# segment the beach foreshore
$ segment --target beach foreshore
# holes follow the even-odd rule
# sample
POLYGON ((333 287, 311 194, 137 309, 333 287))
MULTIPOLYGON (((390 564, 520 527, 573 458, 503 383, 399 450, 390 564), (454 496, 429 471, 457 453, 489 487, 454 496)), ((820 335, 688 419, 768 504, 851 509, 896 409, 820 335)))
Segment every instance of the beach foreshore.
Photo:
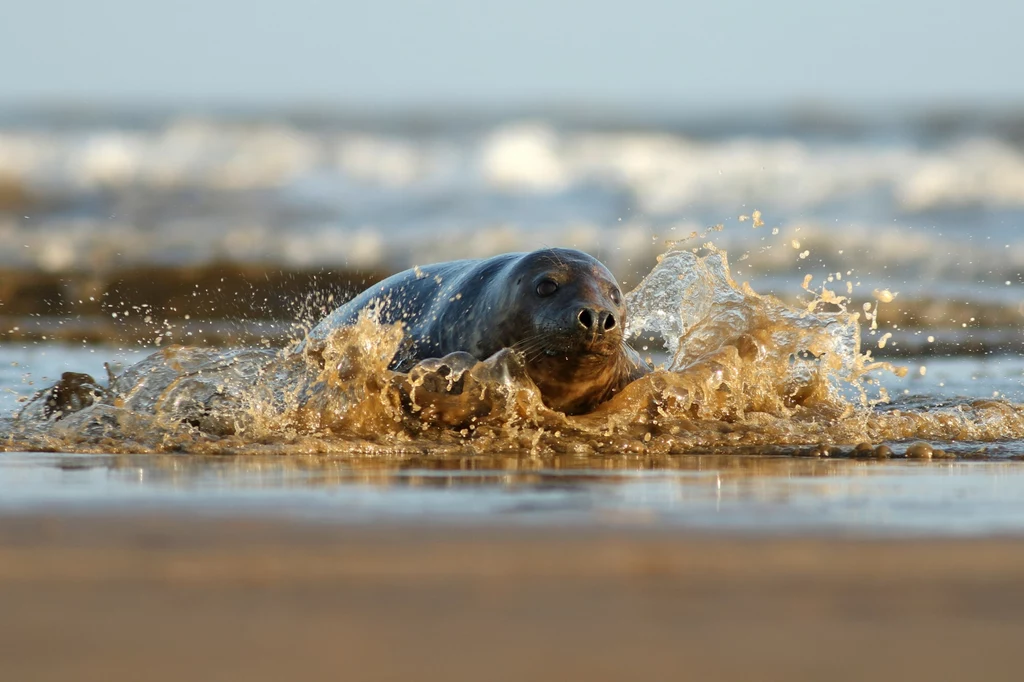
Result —
POLYGON ((129 514, 8 514, 0 520, 0 678, 7 680, 267 680, 324 678, 352 680, 570 680, 677 679, 710 680, 1018 679, 1024 630, 1024 539, 1007 537, 952 539, 703 534, 642 525, 559 527, 429 524, 337 524, 200 514, 137 511, 129 514))

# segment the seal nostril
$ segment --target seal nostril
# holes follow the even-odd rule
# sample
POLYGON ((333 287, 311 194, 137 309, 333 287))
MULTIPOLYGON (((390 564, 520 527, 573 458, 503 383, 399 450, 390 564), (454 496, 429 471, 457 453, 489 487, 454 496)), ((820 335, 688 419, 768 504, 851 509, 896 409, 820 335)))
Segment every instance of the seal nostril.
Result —
POLYGON ((613 329, 616 325, 616 321, 613 315, 609 313, 605 319, 603 326, 605 330, 609 330, 613 329))
POLYGON ((587 329, 591 329, 594 323, 593 316, 590 310, 584 309, 579 312, 578 317, 579 322, 583 327, 587 329))

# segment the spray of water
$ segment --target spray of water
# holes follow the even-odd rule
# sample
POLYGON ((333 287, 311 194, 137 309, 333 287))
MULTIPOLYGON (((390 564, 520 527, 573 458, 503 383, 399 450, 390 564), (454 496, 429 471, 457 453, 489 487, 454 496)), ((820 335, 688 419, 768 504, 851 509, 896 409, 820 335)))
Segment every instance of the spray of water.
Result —
POLYGON ((42 393, 22 411, 4 448, 123 452, 149 451, 318 453, 344 450, 389 457, 413 451, 479 453, 528 450, 555 454, 625 452, 661 454, 736 447, 810 447, 822 453, 832 446, 921 438, 986 441, 1024 437, 1024 412, 1018 405, 992 400, 908 409, 882 409, 887 396, 873 384, 872 372, 901 370, 875 361, 861 349, 860 314, 846 309, 847 299, 823 287, 801 306, 792 306, 733 281, 726 253, 708 244, 698 249, 672 248, 627 297, 630 316, 627 335, 639 349, 650 351, 657 370, 629 386, 594 412, 573 418, 545 407, 518 354, 508 349, 480 362, 461 354, 423 361, 406 374, 387 369, 405 336, 401 325, 382 325, 368 312, 353 326, 336 330, 313 350, 297 354, 265 349, 217 350, 169 345, 101 385, 81 380, 71 392, 77 401, 59 403, 53 391, 42 393))

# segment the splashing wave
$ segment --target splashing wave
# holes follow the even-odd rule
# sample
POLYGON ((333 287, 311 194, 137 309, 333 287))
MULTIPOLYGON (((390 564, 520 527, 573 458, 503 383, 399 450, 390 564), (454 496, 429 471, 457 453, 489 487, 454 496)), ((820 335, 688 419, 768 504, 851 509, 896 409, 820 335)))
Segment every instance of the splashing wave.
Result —
POLYGON ((45 391, 22 411, 4 448, 92 451, 285 452, 363 451, 382 456, 415 450, 478 453, 515 450, 582 455, 607 452, 666 453, 744 446, 826 446, 919 438, 985 441, 1024 437, 1024 408, 1006 401, 988 400, 883 409, 887 396, 871 376, 880 371, 901 371, 860 351, 860 316, 845 309, 845 299, 825 289, 801 309, 733 281, 726 254, 710 244, 701 249, 669 251, 627 297, 631 315, 628 332, 639 348, 655 343, 669 352, 655 372, 635 382, 593 413, 572 418, 546 408, 517 355, 508 349, 475 364, 444 358, 426 360, 405 374, 387 368, 402 339, 402 327, 380 325, 369 315, 327 337, 321 357, 263 349, 216 350, 181 346, 166 347, 99 386, 90 380, 77 384, 75 411, 62 415, 45 391))

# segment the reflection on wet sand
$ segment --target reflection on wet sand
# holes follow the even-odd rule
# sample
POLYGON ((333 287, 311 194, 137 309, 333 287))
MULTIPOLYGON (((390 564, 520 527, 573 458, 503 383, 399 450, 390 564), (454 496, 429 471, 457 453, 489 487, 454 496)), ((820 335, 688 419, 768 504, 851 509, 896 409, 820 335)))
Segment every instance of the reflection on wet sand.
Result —
MULTIPOLYGON (((747 481, 804 478, 846 478, 896 470, 900 466, 872 460, 801 458, 782 456, 752 456, 713 454, 670 456, 576 456, 554 455, 540 457, 519 453, 438 457, 422 456, 368 458, 355 452, 348 456, 314 456, 308 455, 268 456, 127 455, 58 458, 57 465, 62 468, 101 467, 122 481, 186 486, 206 481, 246 487, 328 487, 350 485, 445 488, 456 487, 565 487, 628 483, 647 478, 666 478, 687 486, 706 481, 747 481)), ((1018 470, 1019 463, 991 463, 986 469, 1018 470)))
POLYGON ((696 528, 782 531, 826 529, 867 533, 978 534, 1024 530, 1024 467, 1014 460, 919 462, 705 454, 666 458, 631 456, 570 457, 529 455, 364 457, 361 453, 340 456, 55 455, 10 452, 0 457, 0 512, 69 507, 91 513, 108 509, 176 509, 196 513, 223 513, 272 518, 300 517, 332 522, 418 520, 444 524, 569 523, 577 524, 638 523, 696 528))

